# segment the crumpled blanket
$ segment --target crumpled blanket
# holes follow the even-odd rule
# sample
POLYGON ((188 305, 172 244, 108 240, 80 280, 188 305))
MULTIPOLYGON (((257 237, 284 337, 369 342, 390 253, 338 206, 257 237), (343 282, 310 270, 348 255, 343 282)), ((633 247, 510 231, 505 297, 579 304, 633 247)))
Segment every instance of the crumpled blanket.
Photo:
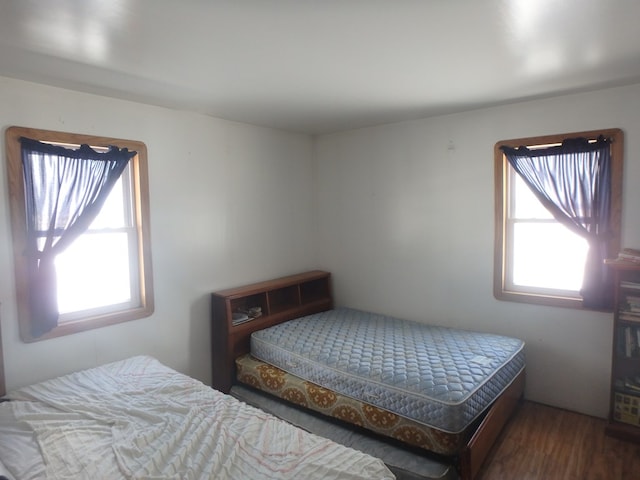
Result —
POLYGON ((152 357, 140 356, 60 377, 12 392, 10 404, 18 421, 25 422, 33 429, 43 457, 47 477, 58 479, 154 479, 163 480, 214 479, 218 480, 305 479, 309 480, 394 479, 393 475, 380 460, 304 431, 164 366, 152 357))

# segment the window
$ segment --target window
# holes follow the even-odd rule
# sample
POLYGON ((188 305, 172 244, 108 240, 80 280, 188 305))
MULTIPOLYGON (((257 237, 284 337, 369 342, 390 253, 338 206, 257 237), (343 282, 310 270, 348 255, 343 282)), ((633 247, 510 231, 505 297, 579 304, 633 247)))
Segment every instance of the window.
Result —
MULTIPOLYGON (((514 168, 503 151, 503 147, 514 149, 525 147, 531 152, 542 151, 551 147, 560 146, 569 139, 586 139, 591 145, 599 138, 611 140, 607 148, 610 153, 610 198, 607 205, 609 217, 604 245, 604 257, 615 257, 620 247, 622 188, 622 169, 623 135, 621 129, 604 130, 501 141, 495 145, 495 239, 494 262, 494 294, 498 299, 521 302, 579 308, 588 306, 583 296, 588 261, 599 262, 591 257, 596 249, 587 239, 598 235, 589 234, 558 220, 561 216, 549 204, 514 168)), ((576 214, 584 224, 590 225, 593 219, 583 218, 593 214, 576 214)), ((604 276, 607 270, 599 259, 604 276)))
MULTIPOLYGON (((141 142, 15 127, 6 130, 6 143, 11 216, 14 250, 16 285, 20 334, 25 342, 41 340, 144 317, 151 315, 154 309, 151 260, 146 146, 141 142), (55 324, 41 333, 36 327, 39 315, 33 301, 33 292, 41 289, 33 273, 34 251, 43 251, 48 232, 43 228, 30 235, 27 218, 28 206, 25 183, 31 177, 42 190, 51 190, 55 184, 53 171, 43 168, 24 167, 23 154, 26 139, 34 140, 34 144, 58 146, 78 158, 78 165, 90 165, 83 152, 88 151, 97 158, 113 149, 125 152, 126 158, 112 176, 104 203, 91 216, 92 220, 80 230, 80 234, 53 256, 55 317, 55 324), (34 235, 36 248, 28 248, 34 235)), ((87 180, 89 168, 80 167, 80 180, 87 180)), ((44 254, 36 254, 35 264, 42 265, 44 254)), ((54 242, 60 243, 63 236, 56 230, 54 242)), ((42 197, 32 195, 33 202, 43 202, 42 197)), ((52 163, 48 156, 41 164, 52 163)))

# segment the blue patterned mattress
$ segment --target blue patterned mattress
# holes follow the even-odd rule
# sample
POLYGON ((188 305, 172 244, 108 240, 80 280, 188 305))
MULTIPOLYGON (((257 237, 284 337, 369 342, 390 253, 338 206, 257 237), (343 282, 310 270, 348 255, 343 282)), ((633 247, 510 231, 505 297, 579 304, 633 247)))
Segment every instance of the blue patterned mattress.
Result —
POLYGON ((337 308, 290 321, 253 333, 251 339, 251 353, 257 358, 292 374, 342 394, 390 411, 396 414, 446 432, 457 433, 468 427, 510 384, 525 367, 524 342, 518 339, 503 336, 428 325, 378 314, 345 308, 337 308))

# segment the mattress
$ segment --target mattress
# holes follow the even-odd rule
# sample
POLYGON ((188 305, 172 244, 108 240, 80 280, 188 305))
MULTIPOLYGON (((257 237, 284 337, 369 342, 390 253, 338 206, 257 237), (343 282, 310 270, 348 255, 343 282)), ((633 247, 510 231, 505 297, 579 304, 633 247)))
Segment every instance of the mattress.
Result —
POLYGON ((381 460, 307 432, 209 387, 196 380, 170 369, 151 357, 133 358, 68 375, 10 392, 11 401, 0 403, 0 460, 13 477, 25 480, 45 478, 107 479, 245 479, 369 479, 392 480, 393 475, 381 460))
POLYGON ((516 338, 429 325, 369 312, 346 308, 338 308, 293 320, 253 333, 251 337, 251 354, 257 358, 305 380, 428 426, 450 433, 459 433, 468 428, 510 384, 525 367, 524 342, 516 338))

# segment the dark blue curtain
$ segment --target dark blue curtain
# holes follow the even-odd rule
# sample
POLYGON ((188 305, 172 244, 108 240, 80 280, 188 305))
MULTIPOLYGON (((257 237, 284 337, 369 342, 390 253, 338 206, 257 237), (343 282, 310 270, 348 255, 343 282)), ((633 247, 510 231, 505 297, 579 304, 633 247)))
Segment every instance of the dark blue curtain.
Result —
POLYGON ((610 229, 611 189, 611 167, 610 140, 602 137, 595 142, 590 142, 584 138, 566 139, 562 145, 539 149, 501 147, 510 164, 558 221, 586 239, 589 245, 589 251, 585 267, 584 280, 580 293, 583 299, 583 305, 588 308, 606 310, 611 308, 613 299, 612 279, 609 271, 604 264, 604 259, 608 257, 608 243, 611 237, 610 229))
POLYGON ((21 146, 24 177, 27 229, 27 252, 31 322, 31 334, 35 339, 57 326, 59 315, 57 301, 57 283, 54 261, 57 254, 61 252, 88 228, 101 209, 111 190, 130 160, 137 153, 115 147, 103 152, 97 152, 86 144, 75 150, 26 138, 21 138, 21 146))

